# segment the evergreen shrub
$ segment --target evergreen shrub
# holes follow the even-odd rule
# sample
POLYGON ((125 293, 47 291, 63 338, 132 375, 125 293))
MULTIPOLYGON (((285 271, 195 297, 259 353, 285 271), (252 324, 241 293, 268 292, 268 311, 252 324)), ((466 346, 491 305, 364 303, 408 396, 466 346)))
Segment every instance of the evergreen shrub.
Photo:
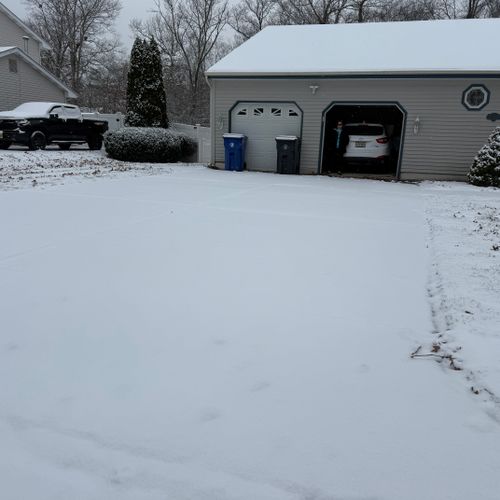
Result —
POLYGON ((160 50, 154 38, 149 41, 136 38, 131 53, 127 87, 127 103, 126 124, 133 127, 157 127, 168 128, 169 124, 168 120, 166 100, 163 78, 163 73, 160 50))
POLYGON ((186 161, 196 151, 196 143, 193 139, 182 133, 169 129, 141 127, 125 127, 115 131, 107 132, 104 137, 104 144, 106 152, 111 158, 123 161, 160 163, 172 163, 180 161, 186 161))
POLYGON ((479 186, 489 186, 500 187, 500 127, 497 127, 490 136, 486 145, 482 147, 475 158, 468 175, 468 179, 470 183, 479 186))

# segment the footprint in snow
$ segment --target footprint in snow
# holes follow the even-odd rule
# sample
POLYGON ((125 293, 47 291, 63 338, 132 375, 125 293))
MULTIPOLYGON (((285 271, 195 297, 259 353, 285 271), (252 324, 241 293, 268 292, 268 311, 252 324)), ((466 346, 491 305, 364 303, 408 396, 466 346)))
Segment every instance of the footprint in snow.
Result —
POLYGON ((260 381, 262 382, 258 382, 252 385, 251 389, 251 392, 259 392, 266 389, 271 385, 269 382, 265 381, 260 381))
POLYGON ((366 373, 370 371, 370 366, 366 364, 362 364, 358 367, 358 371, 361 373, 366 373))
POLYGON ((217 409, 205 409, 207 410, 202 411, 200 417, 200 421, 204 423, 210 422, 220 418, 221 414, 217 409))
POLYGON ((227 344, 227 340, 222 338, 219 338, 214 340, 213 343, 218 346, 223 346, 227 344))

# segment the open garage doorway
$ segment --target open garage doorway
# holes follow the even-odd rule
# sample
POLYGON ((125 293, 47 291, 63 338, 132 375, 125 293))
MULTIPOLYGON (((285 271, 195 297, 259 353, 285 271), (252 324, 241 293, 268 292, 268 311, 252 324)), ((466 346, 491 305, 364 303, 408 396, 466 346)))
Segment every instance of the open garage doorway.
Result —
POLYGON ((366 177, 398 179, 399 176, 406 118, 406 111, 397 103, 388 103, 334 102, 323 112, 323 121, 321 161, 321 173, 344 174, 366 177), (349 144, 344 147, 345 151, 336 154, 336 130, 338 122, 343 122, 344 133, 349 136, 349 144))

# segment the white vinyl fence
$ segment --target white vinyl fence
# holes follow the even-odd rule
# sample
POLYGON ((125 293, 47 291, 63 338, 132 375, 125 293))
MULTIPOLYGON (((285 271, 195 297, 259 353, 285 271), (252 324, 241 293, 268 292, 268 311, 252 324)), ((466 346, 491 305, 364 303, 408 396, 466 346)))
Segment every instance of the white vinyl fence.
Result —
POLYGON ((95 112, 82 112, 83 119, 92 119, 106 121, 108 122, 108 131, 114 131, 120 128, 124 127, 124 120, 125 116, 121 113, 117 113, 111 114, 95 112))
POLYGON ((172 129, 176 130, 183 133, 196 140, 198 145, 196 158, 194 159, 199 163, 210 163, 211 159, 211 136, 209 127, 203 127, 200 125, 191 125, 175 123, 171 123, 170 125, 172 129))
MULTIPOLYGON (((199 125, 191 125, 176 123, 171 123, 170 127, 174 130, 184 133, 195 140, 197 144, 197 151, 190 160, 194 162, 208 164, 211 160, 211 137, 210 128, 199 125)), ((83 118, 101 120, 108 122, 108 131, 114 131, 125 126, 124 120, 126 116, 121 113, 117 113, 111 114, 95 112, 82 112, 83 118)))

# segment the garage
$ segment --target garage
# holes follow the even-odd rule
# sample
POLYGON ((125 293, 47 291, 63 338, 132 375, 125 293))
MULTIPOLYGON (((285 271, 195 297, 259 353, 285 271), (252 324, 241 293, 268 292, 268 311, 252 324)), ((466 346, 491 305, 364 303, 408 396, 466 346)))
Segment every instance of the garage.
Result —
POLYGON ((325 168, 331 168, 331 133, 337 119, 360 126, 355 132, 373 134, 351 141, 359 150, 350 151, 350 163, 332 171, 358 176, 411 181, 424 179, 465 180, 475 156, 491 133, 500 110, 500 69, 497 46, 490 41, 499 37, 500 18, 393 23, 354 23, 323 25, 268 26, 213 65, 205 74, 210 87, 211 165, 215 168, 225 168, 224 133, 243 131, 248 137, 247 167, 252 170, 276 171, 275 135, 299 135, 301 140, 299 173, 310 175, 325 173, 325 168), (367 151, 372 146, 386 151, 366 162, 367 151), (384 55, 384 48, 397 47, 398 57, 384 55), (421 41, 433 49, 427 50, 419 45, 421 41))
POLYGON ((302 111, 294 102, 278 102, 240 102, 230 111, 231 121, 230 132, 235 133, 240 133, 247 136, 246 157, 246 169, 270 172, 276 172, 276 146, 275 137, 285 135, 301 137, 302 111))
POLYGON ((377 177, 384 176, 397 178, 400 170, 400 159, 402 155, 402 139, 404 135, 406 113, 399 103, 332 103, 325 111, 323 115, 324 126, 322 148, 322 173, 331 172, 335 174, 359 174, 377 177), (344 123, 343 127, 350 140, 342 160, 335 156, 334 131, 340 121, 344 123))

